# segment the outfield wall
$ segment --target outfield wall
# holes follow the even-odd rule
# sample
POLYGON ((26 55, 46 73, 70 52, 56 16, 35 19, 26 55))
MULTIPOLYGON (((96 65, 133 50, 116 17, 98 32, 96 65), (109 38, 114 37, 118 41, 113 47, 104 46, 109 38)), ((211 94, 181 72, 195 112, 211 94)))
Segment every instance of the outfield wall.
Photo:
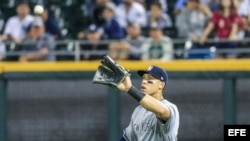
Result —
MULTIPOLYGON (((105 140, 110 141, 115 141, 119 138, 123 128, 128 125, 132 111, 139 104, 128 95, 124 94, 105 86, 92 84, 92 78, 99 62, 67 62, 49 63, 45 62, 37 63, 4 63, 0 65, 0 140, 3 141, 35 141, 59 141, 63 140, 76 141, 80 141, 84 140, 93 141, 105 140)), ((179 141, 193 141, 204 140, 219 141, 223 140, 223 124, 250 124, 250 111, 248 110, 250 98, 250 60, 212 61, 196 60, 198 61, 179 61, 163 63, 164 62, 130 62, 122 61, 120 63, 131 71, 134 85, 139 87, 140 83, 140 78, 136 75, 135 70, 140 69, 144 69, 149 65, 160 65, 169 72, 169 83, 164 96, 171 101, 177 104, 180 111, 180 120, 179 141)))

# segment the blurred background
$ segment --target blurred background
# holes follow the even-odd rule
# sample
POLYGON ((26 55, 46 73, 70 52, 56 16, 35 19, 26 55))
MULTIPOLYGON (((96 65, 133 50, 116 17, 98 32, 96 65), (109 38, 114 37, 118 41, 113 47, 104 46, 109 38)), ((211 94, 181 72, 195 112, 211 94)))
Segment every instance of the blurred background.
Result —
MULTIPOLYGON (((244 0, 64 0, 1 0, 0 7, 0 64, 27 62, 58 62, 67 61, 72 62, 97 61, 104 55, 108 54, 114 59, 124 61, 153 61, 164 62, 206 60, 214 61, 245 60, 250 59, 250 0, 244 0)), ((7 129, 3 125, 0 129, 0 140, 6 138, 10 141, 111 141, 118 140, 124 128, 128 125, 133 110, 138 104, 135 100, 124 94, 111 90, 107 87, 91 84, 94 69, 77 79, 78 75, 72 75, 66 79, 53 79, 53 74, 38 74, 32 75, 25 73, 25 77, 14 74, 6 75, 0 75, 0 94, 2 94, 0 103, 8 112, 0 112, 0 123, 6 123, 7 129), (110 94, 118 93, 117 98, 112 99, 110 94), (9 79, 5 84, 5 77, 9 79), (2 99, 7 98, 7 102, 2 99), (7 92, 8 96, 3 95, 7 92)), ((223 140, 223 124, 250 124, 250 113, 249 109, 250 91, 249 72, 225 73, 200 74, 196 70, 190 75, 172 71, 173 77, 168 86, 165 97, 178 105, 180 112, 180 120, 179 141, 196 141, 200 140, 217 141, 223 140), (228 100, 226 95, 230 95, 228 100), (232 111, 227 111, 230 107, 232 111)), ((140 86, 140 78, 135 75, 133 79, 136 86, 140 86)))

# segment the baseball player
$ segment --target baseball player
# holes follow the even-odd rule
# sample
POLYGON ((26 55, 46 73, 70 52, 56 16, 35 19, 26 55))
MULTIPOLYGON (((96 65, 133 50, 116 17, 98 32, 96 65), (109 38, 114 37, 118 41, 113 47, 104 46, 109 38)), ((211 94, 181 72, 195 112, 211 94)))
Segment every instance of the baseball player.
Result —
POLYGON ((140 105, 136 107, 132 115, 131 120, 128 126, 123 130, 123 134, 120 141, 177 141, 177 138, 179 126, 179 112, 177 106, 169 101, 163 97, 163 92, 167 85, 168 80, 168 76, 166 72, 162 68, 155 66, 151 66, 146 70, 140 70, 136 72, 142 77, 141 88, 139 90, 133 86, 130 78, 128 75, 124 80, 124 81, 117 86, 118 89, 129 94, 138 101, 140 105))

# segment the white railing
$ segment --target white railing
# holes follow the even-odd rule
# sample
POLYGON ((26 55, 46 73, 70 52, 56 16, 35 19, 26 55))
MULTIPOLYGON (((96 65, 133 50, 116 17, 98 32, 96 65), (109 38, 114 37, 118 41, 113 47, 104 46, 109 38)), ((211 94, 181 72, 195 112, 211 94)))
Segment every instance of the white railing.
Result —
MULTIPOLYGON (((80 46, 86 45, 91 43, 85 40, 56 40, 56 48, 54 52, 55 55, 63 55, 74 56, 74 61, 78 61, 80 60, 80 56, 87 53, 88 54, 98 54, 103 55, 107 54, 110 50, 99 51, 85 50, 81 50, 80 46), (59 49, 60 45, 64 47, 64 49, 59 49)), ((218 49, 212 48, 209 50, 213 53, 221 54, 222 53, 232 53, 232 51, 235 53, 249 53, 250 55, 250 38, 246 38, 243 40, 237 41, 239 44, 239 46, 233 50, 231 49, 218 49), (249 48, 244 48, 243 49, 241 45, 244 43, 249 48)), ((188 52, 193 54, 198 53, 208 53, 208 50, 200 49, 190 50, 190 48, 185 47, 185 44, 187 40, 179 39, 173 39, 174 47, 174 52, 170 52, 178 55, 185 54, 188 50, 188 52), (183 46, 179 47, 178 48, 178 44, 183 46)), ((8 49, 5 53, 5 56, 13 56, 20 55, 28 52, 20 51, 16 50, 17 46, 20 45, 25 45, 23 44, 17 44, 13 42, 5 41, 7 42, 4 42, 8 49)), ((227 40, 222 40, 208 39, 206 43, 227 42, 229 41, 227 40)), ((103 40, 99 42, 97 43, 99 44, 108 44, 116 41, 118 40, 103 40)))

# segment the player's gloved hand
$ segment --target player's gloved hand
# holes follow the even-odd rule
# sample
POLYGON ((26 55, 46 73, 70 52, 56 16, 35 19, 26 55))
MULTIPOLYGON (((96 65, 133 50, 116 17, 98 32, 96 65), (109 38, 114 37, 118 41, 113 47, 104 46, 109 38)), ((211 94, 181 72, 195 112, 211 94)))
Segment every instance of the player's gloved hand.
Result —
POLYGON ((141 101, 145 95, 139 90, 132 86, 132 83, 130 77, 130 73, 125 68, 120 65, 107 55, 101 60, 101 65, 99 65, 94 77, 93 78, 92 82, 94 83, 106 85, 114 87, 120 90, 129 94, 138 101, 141 101))
POLYGON ((124 80, 120 83, 117 85, 117 88, 122 91, 124 92, 128 92, 131 87, 132 87, 132 83, 130 77, 128 76, 126 76, 124 80))
POLYGON ((129 82, 127 81, 129 80, 124 81, 126 77, 130 75, 129 72, 107 55, 106 56, 105 55, 101 61, 101 65, 99 65, 94 77, 93 78, 92 82, 95 83, 99 84, 108 85, 119 89, 121 90, 124 91, 126 90, 128 86, 127 86, 129 82), (118 87, 119 84, 119 87, 119 88, 118 87))

